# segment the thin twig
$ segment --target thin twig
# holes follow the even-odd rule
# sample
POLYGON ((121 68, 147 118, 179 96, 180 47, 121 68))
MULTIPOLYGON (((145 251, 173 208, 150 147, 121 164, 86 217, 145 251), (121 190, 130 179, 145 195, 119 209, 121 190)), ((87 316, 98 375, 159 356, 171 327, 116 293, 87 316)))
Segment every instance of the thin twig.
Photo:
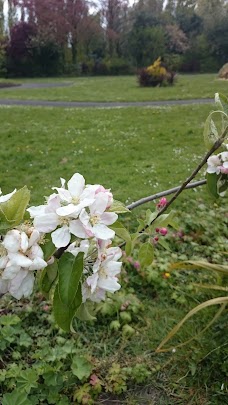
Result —
MULTIPOLYGON (((147 197, 141 198, 141 199, 134 202, 126 207, 127 208, 130 210, 132 210, 137 207, 139 206, 147 203, 165 196, 172 194, 176 192, 180 189, 181 186, 179 186, 155 194, 147 197)), ((199 187, 197 186, 205 185, 207 181, 206 182, 206 179, 202 180, 188 184, 185 188, 185 189, 189 189, 199 187)))

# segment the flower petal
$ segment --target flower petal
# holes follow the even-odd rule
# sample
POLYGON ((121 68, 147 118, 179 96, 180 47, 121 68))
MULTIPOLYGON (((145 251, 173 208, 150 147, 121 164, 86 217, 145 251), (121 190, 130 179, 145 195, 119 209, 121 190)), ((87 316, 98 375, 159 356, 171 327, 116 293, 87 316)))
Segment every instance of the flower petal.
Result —
POLYGON ((11 295, 17 299, 21 299, 23 297, 27 298, 28 297, 32 294, 34 282, 34 276, 32 272, 28 272, 23 270, 21 270, 18 274, 9 284, 9 291, 11 295))
POLYGON ((48 213, 34 218, 34 225, 35 227, 38 231, 46 233, 51 232, 56 229, 56 228, 59 224, 59 218, 57 214, 53 213, 48 213))
POLYGON ((75 173, 68 182, 68 189, 72 197, 79 197, 82 193, 84 189, 85 185, 85 181, 84 177, 80 174, 79 173, 75 173))
POLYGON ((1 195, 0 198, 0 203, 3 203, 9 200, 12 196, 17 190, 15 189, 14 191, 10 193, 5 195, 1 195))
POLYGON ((20 232, 17 230, 12 230, 8 232, 5 237, 3 243, 2 243, 5 248, 6 249, 10 252, 17 252, 21 247, 21 239, 20 232))
POLYGON ((90 235, 89 236, 89 231, 85 228, 80 220, 74 220, 70 222, 69 228, 71 233, 76 236, 83 239, 87 239, 90 235))
POLYGON ((57 248, 63 247, 67 246, 70 242, 71 235, 70 234, 69 229, 67 225, 62 226, 64 227, 59 228, 51 234, 52 240, 52 241, 57 248))
POLYGON ((115 232, 107 227, 106 225, 102 224, 98 224, 93 227, 93 232, 96 237, 96 238, 104 240, 109 239, 113 239, 115 235, 115 232))
POLYGON ((106 225, 110 225, 114 223, 118 219, 118 215, 115 213, 110 212, 106 212, 102 214, 101 218, 101 222, 106 225))

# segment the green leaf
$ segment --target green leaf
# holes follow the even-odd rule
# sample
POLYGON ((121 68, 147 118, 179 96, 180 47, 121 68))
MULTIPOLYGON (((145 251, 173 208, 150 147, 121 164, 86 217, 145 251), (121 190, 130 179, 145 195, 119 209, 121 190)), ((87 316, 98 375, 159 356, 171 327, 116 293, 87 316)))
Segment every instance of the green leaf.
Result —
POLYGON ((58 273, 58 264, 56 259, 54 262, 54 263, 44 268, 41 274, 40 283, 41 290, 43 294, 48 295, 57 277, 58 273))
POLYGON ((28 369, 21 371, 17 378, 17 388, 21 388, 20 389, 25 391, 29 394, 32 388, 37 388, 38 384, 37 380, 38 380, 39 377, 36 371, 31 369, 28 369))
POLYGON ((17 389, 16 389, 11 393, 5 394, 3 397, 2 405, 32 405, 32 402, 27 398, 27 394, 25 392, 21 392, 21 390, 17 389))
POLYGON ((170 225, 171 226, 175 229, 179 229, 178 224, 175 222, 174 217, 176 216, 176 212, 172 210, 169 214, 165 214, 161 215, 156 219, 152 225, 152 229, 154 229, 157 227, 166 227, 170 225))
POLYGON ((114 230, 117 236, 124 240, 127 244, 127 255, 131 253, 128 253, 132 251, 132 241, 130 233, 127 230, 123 225, 123 224, 118 221, 116 221, 113 225, 109 226, 112 230, 114 230))
POLYGON ((58 284, 57 284, 54 295, 53 304, 54 316, 57 323, 60 328, 67 332, 71 331, 71 327, 72 321, 77 309, 79 308, 82 302, 82 300, 81 285, 79 284, 73 303, 69 306, 66 305, 61 301, 59 293, 59 288, 58 284))
POLYGON ((20 223, 23 219, 25 212, 26 209, 30 199, 30 192, 26 186, 24 186, 24 187, 16 192, 9 200, 5 202, 0 204, 0 229, 5 229, 19 225, 20 223))
POLYGON ((89 321, 96 320, 96 317, 92 315, 92 311, 90 309, 90 305, 87 301, 86 303, 82 303, 76 312, 75 315, 77 318, 83 321, 89 321))
POLYGON ((108 210, 108 212, 114 212, 118 214, 119 213, 124 213, 128 212, 129 213, 130 211, 123 203, 117 200, 113 200, 113 202, 111 206, 108 210))
POLYGON ((154 250, 152 244, 148 242, 142 244, 139 250, 138 258, 140 262, 141 267, 149 266, 153 261, 154 255, 154 250))
POLYGON ((220 177, 215 173, 212 174, 208 173, 206 175, 207 183, 207 187, 209 192, 214 198, 218 198, 219 196, 217 188, 218 177, 220 177))
POLYGON ((146 227, 146 223, 141 219, 137 219, 137 220, 139 224, 137 231, 140 232, 146 227))
POLYGON ((158 243, 165 249, 169 251, 171 251, 170 247, 166 240, 162 239, 164 238, 159 238, 158 243))
POLYGON ((73 303, 76 295, 83 270, 83 266, 84 264, 83 260, 84 254, 83 252, 79 252, 79 253, 76 257, 69 252, 63 254, 59 260, 58 264, 59 272, 59 295, 62 302, 64 304, 67 306, 71 306, 73 303))
POLYGON ((91 363, 85 357, 81 357, 74 357, 71 365, 72 373, 80 380, 82 380, 89 377, 92 371, 93 367, 91 363))
POLYGON ((47 261, 52 257, 56 250, 56 248, 52 241, 50 237, 50 235, 45 235, 45 243, 46 244, 42 245, 42 249, 44 254, 44 260, 47 261))

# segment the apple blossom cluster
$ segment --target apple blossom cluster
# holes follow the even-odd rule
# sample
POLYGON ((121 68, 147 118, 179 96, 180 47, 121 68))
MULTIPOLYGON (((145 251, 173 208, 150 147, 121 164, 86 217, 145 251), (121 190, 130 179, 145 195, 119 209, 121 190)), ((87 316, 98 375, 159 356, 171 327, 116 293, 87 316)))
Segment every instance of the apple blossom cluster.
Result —
POLYGON ((207 161, 208 166, 207 169, 207 173, 211 174, 215 174, 214 173, 218 175, 221 173, 222 174, 228 174, 228 152, 222 152, 217 155, 210 156, 207 161))
MULTIPOLYGON (((114 292, 119 290, 118 276, 121 270, 121 262, 119 262, 122 252, 120 248, 111 246, 115 233, 109 226, 116 222, 118 215, 114 212, 109 211, 113 201, 112 193, 100 185, 86 185, 84 177, 76 172, 67 183, 61 178, 61 187, 53 187, 54 192, 47 198, 45 205, 33 206, 27 209, 32 221, 23 224, 14 229, 9 230, 3 238, 0 244, 0 295, 8 292, 17 299, 30 296, 32 292, 35 278, 35 272, 46 267, 54 261, 54 256, 47 263, 44 259, 43 251, 40 245, 45 244, 45 235, 49 234, 56 249, 62 248, 76 257, 80 251, 84 253, 84 264, 82 278, 82 297, 83 303, 87 300, 98 302, 104 299, 106 292, 114 292)), ((17 190, 2 197, 0 189, 0 204, 8 201, 17 190)))

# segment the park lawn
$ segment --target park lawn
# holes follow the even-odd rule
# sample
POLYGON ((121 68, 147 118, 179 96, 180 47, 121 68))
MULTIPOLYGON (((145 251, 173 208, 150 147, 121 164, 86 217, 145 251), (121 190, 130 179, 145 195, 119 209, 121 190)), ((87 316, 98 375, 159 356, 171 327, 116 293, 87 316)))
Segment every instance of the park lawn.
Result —
POLYGON ((0 134, 1 138, 0 162, 1 178, 1 186, 4 192, 16 187, 26 185, 33 190, 33 202, 42 203, 41 196, 50 192, 52 186, 58 186, 60 177, 69 178, 76 170, 86 177, 88 183, 100 183, 111 188, 116 197, 124 202, 129 203, 143 197, 177 185, 192 171, 204 152, 204 148, 202 134, 204 121, 211 109, 209 105, 194 105, 188 106, 153 108, 101 109, 66 109, 23 107, 4 107, 0 108, 1 120, 0 134))
MULTIPOLYGON (((218 282, 209 274, 176 274, 167 279, 163 278, 171 261, 201 257, 224 264, 225 234, 227 237, 226 212, 221 203, 214 204, 207 196, 204 188, 182 194, 182 212, 177 204, 180 227, 186 234, 185 239, 178 239, 171 230, 168 239, 172 251, 156 250, 155 264, 146 279, 145 274, 139 275, 132 265, 126 264, 127 273, 123 273, 123 289, 112 297, 109 305, 101 304, 97 322, 87 323, 75 322, 76 334, 69 335, 57 329, 50 314, 49 304, 39 294, 34 296, 33 300, 16 303, 12 300, 4 300, 0 309, 6 316, 6 326, 1 335, 0 358, 5 370, 0 370, 0 392, 4 394, 15 387, 19 387, 26 383, 26 378, 40 372, 39 383, 34 383, 29 397, 34 405, 44 394, 44 403, 72 404, 73 395, 81 388, 87 389, 87 380, 70 379, 69 372, 73 358, 83 355, 94 364, 93 370, 104 383, 103 391, 110 390, 107 395, 113 403, 131 405, 149 405, 153 403, 163 405, 226 405, 225 367, 223 363, 226 355, 224 342, 226 322, 225 315, 209 331, 186 346, 175 351, 161 354, 155 353, 155 349, 172 327, 194 306, 220 293, 193 289, 191 282, 218 282), (128 312, 131 318, 127 325, 133 328, 133 335, 124 334, 124 320, 117 331, 111 329, 111 321, 121 320, 121 309, 113 310, 120 296, 124 303, 129 301, 129 293, 132 300, 136 300, 136 312, 129 306, 128 312), (63 379, 65 388, 58 390, 63 379), (20 321, 10 316, 19 315, 20 321)), ((210 104, 186 106, 154 108, 100 109, 67 109, 24 107, 0 107, 1 122, 0 135, 1 143, 0 158, 1 186, 4 194, 25 184, 32 190, 32 203, 43 203, 42 195, 49 195, 53 186, 58 186, 60 176, 67 179, 77 170, 84 175, 88 183, 100 183, 107 187, 111 187, 115 197, 125 202, 130 202, 139 198, 177 185, 190 174, 205 152, 202 138, 203 124, 211 108, 210 104)), ((213 309, 204 312, 189 322, 172 342, 174 346, 199 333, 215 314, 217 310, 213 309)), ((107 404, 104 393, 96 404, 107 404)), ((130 223, 130 213, 126 218, 130 223)))
MULTIPOLYGON (((228 95, 228 81, 218 80, 217 75, 213 74, 198 74, 196 75, 177 75, 177 80, 175 86, 159 88, 140 88, 137 82, 136 76, 97 77, 58 78, 44 79, 20 79, 10 80, 17 83, 40 82, 45 83, 52 82, 70 83, 70 87, 48 88, 33 88, 27 89, 20 87, 0 89, 0 98, 39 100, 66 101, 85 101, 110 102, 145 101, 168 100, 207 98, 213 98, 217 91, 228 95)), ((5 80, 1 79, 2 83, 5 80)))

